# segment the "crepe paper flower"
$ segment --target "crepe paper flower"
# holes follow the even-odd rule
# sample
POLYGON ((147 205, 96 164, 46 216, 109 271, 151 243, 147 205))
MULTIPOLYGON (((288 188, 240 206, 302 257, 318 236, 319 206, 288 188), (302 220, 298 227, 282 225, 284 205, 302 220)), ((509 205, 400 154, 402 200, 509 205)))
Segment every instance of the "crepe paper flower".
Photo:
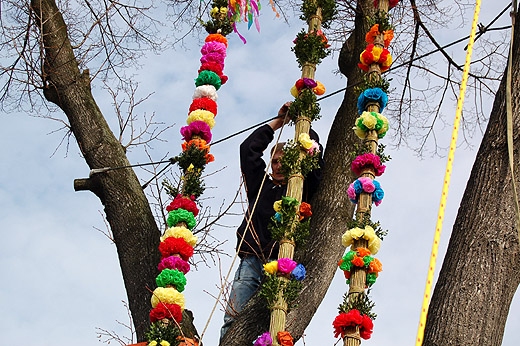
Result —
POLYGON ((382 34, 379 30, 379 24, 374 24, 366 35, 365 38, 367 43, 372 44, 374 43, 376 37, 379 35, 383 34, 383 39, 385 49, 386 48, 388 48, 394 36, 394 31, 390 29, 391 30, 385 30, 382 34))
POLYGON ((212 71, 217 74, 221 81, 221 84, 225 84, 227 82, 228 78, 228 77, 223 74, 223 66, 215 62, 211 61, 212 62, 207 62, 202 64, 198 71, 198 73, 202 73, 200 72, 204 70, 212 71))
POLYGON ((355 249, 357 253, 360 257, 370 256, 371 253, 369 249, 364 247, 359 247, 355 249))
POLYGON ((265 332, 258 337, 253 344, 253 346, 272 346, 272 340, 271 336, 269 332, 265 332))
POLYGON ((168 304, 178 304, 183 311, 185 307, 185 300, 184 295, 179 292, 175 289, 171 287, 157 287, 153 292, 151 299, 151 304, 154 309, 160 302, 168 304))
POLYGON ((362 238, 368 241, 368 248, 371 254, 375 255, 379 251, 381 240, 376 234, 374 229, 370 226, 366 225, 364 229, 357 227, 348 230, 343 234, 342 239, 342 246, 349 247, 354 244, 354 240, 360 239, 362 238))
POLYGON ((311 204, 310 206, 310 204, 306 202, 302 202, 300 205, 299 210, 299 215, 300 221, 311 216, 312 216, 311 204))
POLYGON ((294 344, 293 338, 292 337, 290 333, 286 331, 279 331, 277 334, 277 340, 280 346, 293 346, 294 344))
POLYGON ((373 193, 372 194, 372 202, 377 206, 379 206, 381 204, 382 200, 384 197, 384 192, 381 187, 379 182, 375 180, 372 182, 374 183, 375 189, 373 193))
POLYGON ((370 317, 366 315, 362 315, 362 321, 359 329, 360 335, 361 338, 366 340, 370 338, 373 331, 373 322, 371 318, 370 317))
POLYGON ((366 271, 366 283, 367 287, 373 285, 376 281, 379 272, 382 271, 382 266, 381 262, 377 259, 370 255, 371 253, 370 249, 362 247, 359 247, 355 250, 351 250, 346 253, 338 263, 339 268, 343 271, 348 285, 351 275, 352 267, 364 268, 366 271))
POLYGON ((201 49, 201 53, 202 55, 206 55, 212 53, 217 53, 225 57, 226 57, 226 48, 227 48, 225 44, 215 41, 209 41, 204 44, 201 49))
POLYGON ((185 288, 186 282, 187 281, 185 275, 180 271, 176 269, 163 269, 156 278, 156 285, 159 287, 165 287, 172 286, 179 292, 183 292, 185 288))
POLYGON ((377 258, 373 258, 373 259, 369 264, 369 273, 375 273, 377 278, 377 273, 381 272, 382 270, 382 264, 377 258))
POLYGON ((280 212, 282 209, 282 200, 277 200, 279 201, 275 201, 273 205, 273 210, 274 208, 275 212, 280 212))
POLYGON ((295 198, 288 196, 283 196, 281 202, 282 200, 282 209, 288 210, 292 210, 296 211, 299 206, 299 201, 295 198))
POLYGON ((200 62, 202 64, 209 62, 214 62, 224 66, 224 64, 225 54, 223 54, 216 52, 213 52, 206 54, 201 57, 200 62))
POLYGON ((347 190, 347 194, 349 198, 353 203, 357 203, 359 196, 362 192, 371 193, 375 190, 375 187, 371 179, 367 177, 359 177, 357 180, 350 184, 347 190))
POLYGON ((163 258, 162 258, 159 264, 158 265, 158 271, 162 271, 166 269, 176 269, 180 271, 185 274, 187 274, 190 270, 190 266, 188 262, 179 257, 175 256, 171 256, 163 258))
POLYGON ((363 320, 359 310, 353 309, 348 312, 342 312, 335 318, 333 322, 334 332, 334 336, 336 339, 340 335, 342 339, 345 337, 346 329, 349 327, 354 327, 361 324, 363 320))
POLYGON ((151 310, 149 315, 151 323, 165 319, 174 320, 179 324, 182 320, 182 314, 181 307, 176 304, 167 304, 159 302, 156 307, 151 310))
MULTIPOLYGON (((389 0, 389 9, 392 9, 393 8, 398 4, 399 0, 389 0)), ((379 0, 374 0, 374 7, 377 8, 378 8, 379 4, 379 0)))
POLYGON ((391 30, 387 30, 383 31, 383 36, 384 46, 387 47, 389 46, 394 37, 394 31, 390 29, 391 30))
POLYGON ((351 166, 352 171, 359 177, 367 167, 372 167, 374 172, 375 176, 381 176, 385 172, 386 166, 381 164, 381 161, 379 156, 375 154, 371 153, 365 153, 358 156, 352 161, 351 166))
POLYGON ((293 85, 290 90, 291 95, 296 98, 299 96, 299 92, 297 88, 295 88, 297 87, 293 85))
POLYGON ((183 196, 182 194, 178 194, 173 200, 165 209, 169 212, 173 210, 181 208, 186 210, 192 212, 195 217, 199 214, 199 210, 195 202, 194 203, 195 197, 193 195, 189 197, 183 196))
POLYGON ((170 346, 170 344, 168 341, 164 340, 161 340, 158 344, 156 340, 154 340, 150 342, 147 346, 170 346))
POLYGON ((162 243, 165 239, 172 237, 175 238, 181 238, 185 240, 188 245, 192 246, 192 247, 196 245, 198 238, 195 236, 193 234, 188 228, 182 227, 169 227, 165 232, 164 234, 160 239, 162 243))
POLYGON ((167 219, 166 221, 169 227, 175 226, 181 222, 187 223, 186 224, 186 225, 190 230, 194 228, 196 224, 196 221, 194 216, 193 213, 181 208, 179 209, 173 210, 168 213, 167 219))
POLYGON ((208 111, 204 110, 197 110, 190 112, 188 117, 187 119, 187 123, 188 125, 195 121, 199 120, 205 122, 211 129, 215 126, 214 114, 208 111))
POLYGON ((217 114, 217 103, 213 100, 209 98, 205 97, 204 97, 202 98, 193 99, 192 103, 190 105, 188 114, 195 110, 200 109, 209 111, 214 114, 215 117, 217 114))
POLYGON ((289 258, 279 258, 278 261, 278 272, 281 274, 285 275, 289 274, 296 268, 297 264, 298 263, 289 258))
POLYGON ((278 222, 282 222, 282 217, 281 213, 277 212, 276 212, 274 216, 273 215, 274 220, 278 222))
POLYGON ((278 270, 278 261, 274 260, 276 261, 271 261, 263 265, 264 271, 269 274, 273 275, 277 275, 276 274, 278 270))
POLYGON ((188 261, 193 255, 193 246, 191 246, 182 238, 169 237, 160 242, 159 246, 159 250, 163 258, 170 257, 170 256, 179 255, 184 261, 188 261))
MULTIPOLYGON (((226 37, 220 34, 210 34, 205 38, 205 42, 209 42, 214 41, 222 43, 227 47, 228 45, 228 41, 226 37)), ((227 12, 227 7, 226 10, 227 12)))
POLYGON ((373 44, 369 44, 366 48, 360 55, 360 63, 358 63, 358 67, 367 73, 371 64, 378 64, 380 68, 381 72, 387 71, 390 67, 392 63, 392 57, 389 51, 385 48, 380 47, 373 44))
POLYGON ((323 95, 325 92, 325 88, 323 84, 310 78, 301 78, 296 81, 294 86, 291 89, 291 95, 295 97, 299 97, 298 96, 303 89, 312 89, 315 94, 318 95, 323 95))
POLYGON ((198 76, 195 80, 195 84, 196 86, 207 85, 213 85, 218 91, 222 84, 222 82, 220 78, 215 72, 208 70, 204 70, 200 72, 198 76))
POLYGON ((197 120, 190 123, 189 125, 181 127, 180 132, 183 137, 182 139, 186 141, 192 140, 191 139, 196 136, 199 137, 207 142, 210 142, 212 138, 211 130, 208 124, 201 120, 197 120))
POLYGON ((386 106, 388 102, 388 97, 386 93, 380 88, 376 87, 377 88, 372 88, 366 89, 359 95, 357 103, 358 114, 362 114, 366 109, 368 103, 375 102, 379 103, 379 112, 382 112, 386 106))
POLYGON ((209 151, 210 147, 205 140, 201 139, 191 139, 190 141, 182 143, 182 147, 183 151, 187 151, 191 146, 194 146, 198 149, 202 151, 207 152, 209 151))
POLYGON ((212 85, 202 85, 197 87, 196 86, 194 93, 192 97, 194 99, 198 98, 207 97, 217 102, 218 96, 216 92, 216 88, 212 85))
POLYGON ((301 280, 305 279, 306 274, 306 270, 304 266, 301 264, 297 264, 297 265, 293 270, 291 273, 291 275, 294 279, 298 281, 303 281, 301 280))
POLYGON ((386 117, 379 113, 375 112, 369 112, 365 111, 356 119, 355 126, 353 129, 356 135, 361 139, 365 139, 367 135, 368 131, 374 130, 378 133, 378 138, 383 138, 386 134, 389 128, 388 121, 386 117))
POLYGON ((314 140, 311 139, 308 133, 304 132, 299 135, 298 140, 299 144, 306 150, 309 150, 313 145, 314 140))
POLYGON ((227 17, 228 9, 227 7, 213 7, 211 11, 210 10, 210 15, 212 18, 219 19, 227 17))
POLYGON ((317 86, 313 88, 314 93, 319 96, 323 95, 326 91, 326 89, 324 85, 321 82, 317 81, 316 82, 317 86))

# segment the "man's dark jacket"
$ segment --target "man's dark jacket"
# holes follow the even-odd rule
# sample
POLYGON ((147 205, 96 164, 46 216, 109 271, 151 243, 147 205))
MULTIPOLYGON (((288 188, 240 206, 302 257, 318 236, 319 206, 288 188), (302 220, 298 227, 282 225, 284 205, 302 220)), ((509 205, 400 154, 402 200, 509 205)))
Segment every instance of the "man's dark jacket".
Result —
MULTIPOLYGON (((274 138, 274 130, 267 124, 260 127, 244 140, 240 147, 240 162, 248 199, 248 210, 244 219, 237 231, 237 250, 243 237, 244 239, 239 249, 239 256, 243 258, 249 256, 255 256, 261 258, 264 262, 277 257, 279 244, 272 239, 268 226, 274 213, 273 204, 286 195, 287 184, 278 185, 268 176, 264 181, 253 215, 246 233, 248 217, 253 207, 266 172, 266 165, 262 157, 263 153, 274 138)), ((309 173, 304 181, 302 201, 309 202, 312 197, 317 190, 322 174, 321 170, 324 164, 322 157, 323 150, 320 144, 319 168, 309 173)), ((319 138, 316 132, 310 129, 310 137, 319 143, 319 138)))

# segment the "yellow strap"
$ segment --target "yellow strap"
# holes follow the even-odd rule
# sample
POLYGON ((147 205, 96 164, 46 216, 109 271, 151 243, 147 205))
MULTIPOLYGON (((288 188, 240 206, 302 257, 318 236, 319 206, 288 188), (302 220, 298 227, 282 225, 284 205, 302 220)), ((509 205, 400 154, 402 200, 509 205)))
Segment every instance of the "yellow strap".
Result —
POLYGON ((446 204, 454 157, 457 141, 458 133, 465 93, 470 67, 472 51, 477 29, 478 19, 480 8, 481 0, 476 0, 471 32, 467 48, 466 59, 463 72, 459 95, 453 127, 452 136, 448 156, 448 161, 446 167, 445 175, 435 232, 430 258, 430 262, 425 289, 416 341, 416 346, 422 345, 432 286, 434 279, 435 268, 445 211, 446 204))
POLYGON ((507 125, 507 140, 509 161, 514 199, 514 205, 516 214, 516 218, 518 237, 520 243, 520 207, 517 190, 516 179, 514 167, 514 153, 513 130, 512 93, 512 64, 513 52, 514 32, 516 9, 516 3, 511 14, 512 24, 510 48, 507 71, 506 92, 506 103, 507 125))

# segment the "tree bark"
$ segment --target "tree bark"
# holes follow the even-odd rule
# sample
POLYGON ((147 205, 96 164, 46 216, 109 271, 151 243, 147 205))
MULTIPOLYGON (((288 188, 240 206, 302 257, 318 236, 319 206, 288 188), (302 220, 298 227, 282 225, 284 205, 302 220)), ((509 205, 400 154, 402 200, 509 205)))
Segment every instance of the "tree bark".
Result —
MULTIPOLYGON (((88 71, 81 73, 68 37, 66 25, 54 0, 31 0, 31 9, 41 31, 44 53, 44 62, 42 69, 45 86, 44 94, 48 101, 53 102, 61 108, 68 118, 72 132, 87 163, 90 168, 116 167, 129 165, 124 150, 110 129, 91 93, 88 71)), ((130 309, 139 341, 144 340, 144 335, 148 328, 148 317, 150 306, 151 290, 155 287, 156 265, 160 259, 158 249, 160 233, 146 198, 139 182, 132 169, 121 169, 92 175, 90 189, 101 199, 116 245, 130 309)))
MULTIPOLYGON (((512 176, 510 171, 507 151, 505 93, 506 79, 505 74, 495 98, 489 122, 475 161, 454 225, 447 251, 431 301, 425 330, 424 345, 501 345, 505 324, 512 299, 520 281, 520 250, 511 183, 512 176)), ((518 172, 520 148, 520 121, 518 100, 520 95, 520 16, 517 15, 516 21, 512 71, 512 87, 515 165, 516 182, 520 183, 518 172)))
MULTIPOLYGON (((346 250, 341 243, 341 236, 346 230, 346 223, 352 219, 354 205, 349 201, 346 191, 354 176, 350 168, 350 154, 354 143, 360 142, 351 129, 357 117, 357 96, 352 87, 361 81, 363 73, 357 66, 360 54, 366 46, 365 34, 369 29, 366 19, 367 15, 373 12, 373 2, 364 0, 358 6, 354 34, 344 43, 338 62, 341 71, 347 78, 347 89, 330 130, 324 155, 325 164, 323 180, 317 193, 311 202, 313 213, 311 224, 311 234, 307 245, 302 249, 296 249, 295 260, 306 267, 307 275, 303 282, 304 286, 294 308, 288 312, 286 323, 287 330, 291 333, 295 341, 301 337, 323 299, 337 270, 337 262, 346 250)), ((259 335, 269 330, 269 314, 264 301, 255 295, 237 317, 220 344, 228 346, 240 346, 252 344, 259 335)), ((331 315, 330 326, 335 317, 331 315)), ((339 296, 338 305, 341 303, 339 296)))

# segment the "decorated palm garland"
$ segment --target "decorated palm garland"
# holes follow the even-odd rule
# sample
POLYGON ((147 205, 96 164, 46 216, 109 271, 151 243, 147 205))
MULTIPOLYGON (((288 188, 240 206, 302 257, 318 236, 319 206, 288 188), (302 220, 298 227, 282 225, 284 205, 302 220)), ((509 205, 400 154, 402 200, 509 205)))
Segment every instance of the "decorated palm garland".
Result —
POLYGON ((179 129, 183 140, 182 153, 175 158, 181 170, 181 186, 177 188, 168 187, 173 199, 166 209, 168 213, 166 220, 168 227, 160 239, 159 250, 162 258, 158 266, 159 274, 156 279, 156 287, 151 297, 150 326, 147 336, 149 346, 163 346, 178 345, 182 342, 196 345, 196 341, 183 336, 180 326, 185 306, 185 299, 182 293, 186 284, 186 275, 190 269, 189 261, 193 254, 198 240, 192 231, 196 225, 196 218, 199 212, 196 200, 204 191, 204 185, 201 176, 206 165, 215 159, 210 153, 211 131, 214 126, 217 113, 217 92, 229 78, 223 73, 228 42, 226 36, 236 29, 235 22, 243 18, 248 18, 249 5, 236 7, 229 11, 227 0, 214 0, 210 12, 210 20, 202 23, 208 34, 201 49, 200 67, 195 82, 195 90, 188 112, 187 125, 179 129))
POLYGON ((286 196, 272 206, 276 212, 271 221, 270 230, 273 238, 281 243, 277 261, 273 261, 264 265, 266 279, 262 285, 260 293, 266 300, 271 311, 270 330, 260 335, 253 344, 257 346, 266 346, 275 345, 292 346, 294 343, 292 335, 285 329, 286 314, 298 296, 302 286, 301 282, 305 277, 305 267, 292 260, 295 246, 303 245, 308 237, 310 217, 312 213, 310 204, 302 202, 303 177, 318 167, 319 145, 309 137, 310 123, 320 118, 320 108, 316 97, 325 93, 325 86, 314 78, 316 65, 321 63, 322 59, 330 54, 328 40, 321 29, 322 25, 325 29, 336 14, 336 5, 334 0, 304 0, 300 9, 302 13, 300 18, 308 24, 308 31, 302 29, 293 41, 294 45, 291 49, 295 54, 297 63, 302 70, 301 76, 289 90, 294 99, 287 113, 295 125, 295 140, 289 140, 284 147, 281 162, 281 170, 288 182, 286 196))
POLYGON ((374 304, 368 297, 371 288, 382 269, 382 263, 374 256, 379 251, 382 239, 385 234, 380 228, 378 223, 374 223, 370 220, 372 205, 378 206, 382 203, 384 192, 379 182, 374 179, 386 172, 384 164, 389 158, 383 154, 384 146, 378 144, 378 140, 384 137, 389 128, 388 119, 381 114, 388 102, 388 82, 380 75, 392 65, 392 57, 388 49, 394 35, 392 27, 389 23, 387 11, 397 5, 398 0, 374 0, 376 11, 370 19, 371 28, 365 37, 367 46, 360 56, 359 68, 366 72, 362 86, 357 88, 359 95, 357 105, 359 116, 356 120, 353 129, 355 134, 364 142, 351 164, 352 171, 359 177, 347 188, 347 194, 351 202, 356 204, 356 214, 342 238, 342 245, 347 248, 347 252, 338 262, 338 266, 344 273, 349 290, 344 296, 344 301, 339 307, 339 313, 333 321, 334 337, 342 337, 344 345, 355 346, 359 345, 362 339, 369 339, 373 331, 373 321, 376 316, 372 311, 374 304))

